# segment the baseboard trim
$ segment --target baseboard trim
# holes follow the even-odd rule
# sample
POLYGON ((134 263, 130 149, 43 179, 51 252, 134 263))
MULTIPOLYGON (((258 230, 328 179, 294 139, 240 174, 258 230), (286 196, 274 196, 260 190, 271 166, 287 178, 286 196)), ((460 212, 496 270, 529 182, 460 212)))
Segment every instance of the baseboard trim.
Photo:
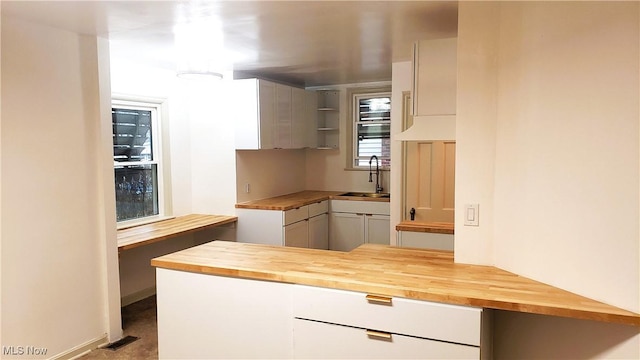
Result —
POLYGON ((89 341, 83 344, 77 346, 65 352, 59 354, 49 359, 52 360, 69 360, 76 359, 86 354, 92 350, 96 349, 103 345, 108 344, 108 338, 106 332, 102 337, 89 341))
POLYGON ((153 286, 134 293, 128 295, 121 298, 121 307, 123 307, 144 299, 154 295, 156 294, 156 288, 157 287, 153 286))

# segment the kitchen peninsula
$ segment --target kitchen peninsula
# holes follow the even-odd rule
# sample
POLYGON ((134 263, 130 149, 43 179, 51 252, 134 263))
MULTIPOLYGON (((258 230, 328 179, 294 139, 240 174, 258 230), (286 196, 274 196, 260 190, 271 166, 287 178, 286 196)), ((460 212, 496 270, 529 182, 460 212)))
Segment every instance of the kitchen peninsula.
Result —
POLYGON ((342 252, 216 241, 154 259, 151 264, 157 268, 159 352, 161 358, 269 357, 278 358, 347 356, 368 351, 367 356, 415 356, 416 352, 428 357, 491 357, 490 329, 491 309, 498 309, 640 326, 640 315, 564 291, 493 267, 455 264, 452 252, 423 250, 366 244, 350 252, 342 252))

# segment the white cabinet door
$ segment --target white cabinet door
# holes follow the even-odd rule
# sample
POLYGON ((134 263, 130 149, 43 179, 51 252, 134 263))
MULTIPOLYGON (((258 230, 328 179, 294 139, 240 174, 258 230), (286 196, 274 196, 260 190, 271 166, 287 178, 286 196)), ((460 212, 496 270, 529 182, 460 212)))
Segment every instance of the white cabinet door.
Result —
POLYGON ((414 116, 425 115, 443 115, 456 113, 457 43, 456 37, 446 39, 424 40, 414 44, 414 85, 413 96, 414 116))
POLYGON ((295 318, 293 322, 294 350, 294 358, 331 359, 480 359, 480 348, 472 346, 389 333, 359 328, 300 319, 295 318))
POLYGON ((378 215, 366 214, 364 219, 365 223, 365 242, 368 243, 390 245, 390 217, 385 215, 378 215))
POLYGON ((291 148, 291 137, 292 133, 291 110, 292 101, 291 96, 292 92, 292 88, 286 85, 276 84, 275 87, 276 98, 274 142, 274 147, 285 149, 291 148))
POLYGON ((328 214, 324 213, 319 215, 309 218, 309 248, 319 249, 323 249, 325 250, 329 249, 328 238, 328 214))
POLYGON ((275 147, 274 139, 275 125, 275 118, 276 114, 275 103, 276 91, 275 84, 267 81, 258 80, 258 85, 259 111, 259 149, 271 149, 275 147))
POLYGON ((293 354, 291 335, 293 318, 291 306, 291 284, 216 276, 157 268, 158 351, 160 359, 263 359, 267 358, 278 359, 292 358, 293 354))
POLYGON ((241 80, 234 80, 231 87, 233 94, 232 104, 234 111, 231 119, 235 124, 235 143, 236 149, 269 149, 273 148, 273 138, 275 115, 275 84, 267 81, 255 79, 243 79, 241 80))
POLYGON ((308 238, 309 225, 309 221, 305 219, 305 220, 300 221, 283 227, 283 234, 284 242, 285 246, 300 247, 305 248, 309 247, 308 238))
POLYGON ((346 213, 332 213, 330 222, 331 236, 329 240, 329 250, 346 251, 350 251, 364 243, 364 215, 360 214, 346 213))
POLYGON ((309 147, 309 139, 308 132, 309 124, 305 104, 306 91, 304 89, 296 88, 291 88, 291 147, 297 149, 309 147))
POLYGON ((305 91, 305 106, 306 140, 306 146, 312 148, 316 148, 318 143, 318 133, 317 129, 318 117, 318 104, 316 91, 305 91))
POLYGON ((253 243, 282 246, 283 244, 283 212, 274 210, 248 209, 240 208, 235 210, 238 217, 236 232, 236 242, 253 243))

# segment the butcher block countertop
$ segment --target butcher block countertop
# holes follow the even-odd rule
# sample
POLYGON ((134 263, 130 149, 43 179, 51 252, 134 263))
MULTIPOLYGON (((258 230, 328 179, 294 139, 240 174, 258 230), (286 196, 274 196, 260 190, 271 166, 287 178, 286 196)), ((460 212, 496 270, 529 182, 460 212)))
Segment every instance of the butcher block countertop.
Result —
POLYGON ((215 241, 154 259, 150 262, 155 267, 199 273, 315 286, 437 302, 601 321, 640 326, 640 315, 599 302, 493 267, 454 263, 452 252, 393 247, 383 245, 365 244, 350 252, 343 252, 218 241, 215 241))
POLYGON ((448 234, 454 234, 454 224, 452 223, 436 222, 424 223, 412 221, 404 221, 396 225, 396 231, 421 232, 435 233, 448 234))
POLYGON ((237 216, 195 214, 190 214, 147 224, 118 229, 117 232, 118 252, 126 250, 168 239, 177 236, 197 231, 237 222, 237 216))
POLYGON ((306 190, 303 191, 275 197, 250 201, 236 204, 235 208, 270 210, 279 210, 284 211, 294 209, 303 206, 329 199, 340 199, 356 201, 368 201, 389 202, 389 198, 370 198, 360 197, 340 196, 348 191, 326 191, 306 190))

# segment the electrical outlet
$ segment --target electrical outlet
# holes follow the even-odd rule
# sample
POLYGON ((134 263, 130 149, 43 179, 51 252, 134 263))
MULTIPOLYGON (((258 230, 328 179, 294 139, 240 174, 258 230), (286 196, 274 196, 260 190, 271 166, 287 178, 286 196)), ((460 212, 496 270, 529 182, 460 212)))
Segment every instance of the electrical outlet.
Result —
POLYGON ((465 204, 464 209, 464 225, 467 226, 479 226, 479 204, 465 204))

